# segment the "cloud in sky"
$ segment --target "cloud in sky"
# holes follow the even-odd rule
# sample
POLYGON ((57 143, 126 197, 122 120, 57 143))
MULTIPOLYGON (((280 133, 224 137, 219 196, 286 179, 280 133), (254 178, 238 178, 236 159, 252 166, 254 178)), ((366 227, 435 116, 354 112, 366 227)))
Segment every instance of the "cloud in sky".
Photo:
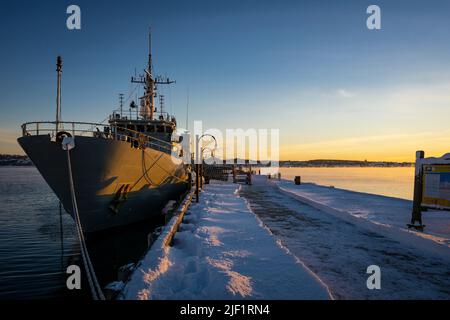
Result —
POLYGON ((355 96, 356 94, 353 92, 341 88, 336 91, 338 97, 343 98, 351 98, 355 96))
POLYGON ((414 161, 415 153, 418 149, 424 149, 427 156, 442 156, 442 154, 448 152, 448 147, 450 144, 450 129, 434 132, 430 131, 426 131, 415 133, 406 133, 366 136, 360 137, 353 137, 331 140, 325 140, 316 142, 285 146, 281 147, 281 160, 298 159, 306 160, 311 159, 344 159, 353 160, 394 161, 414 161), (422 146, 423 148, 417 147, 422 146))
POLYGON ((450 128, 448 120, 450 116, 450 81, 439 81, 400 83, 396 86, 367 88, 358 87, 357 94, 346 100, 354 92, 344 89, 339 92, 342 99, 334 97, 323 95, 309 97, 305 104, 314 108, 302 109, 290 117, 298 121, 295 126, 291 125, 280 132, 283 139, 280 157, 284 160, 306 160, 320 158, 335 158, 339 159, 409 161, 414 161, 415 150, 424 150, 429 156, 439 156, 450 151, 450 128), (340 111, 338 115, 335 111, 337 106, 340 111))

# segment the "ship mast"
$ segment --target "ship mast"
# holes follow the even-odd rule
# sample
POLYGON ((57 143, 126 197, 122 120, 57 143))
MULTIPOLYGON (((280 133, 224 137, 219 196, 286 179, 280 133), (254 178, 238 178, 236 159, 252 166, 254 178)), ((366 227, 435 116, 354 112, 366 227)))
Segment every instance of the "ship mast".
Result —
POLYGON ((146 120, 153 120, 154 115, 155 111, 155 106, 154 99, 156 96, 156 84, 170 84, 176 81, 170 81, 168 78, 159 76, 155 79, 153 78, 152 61, 152 47, 151 28, 149 34, 149 52, 148 65, 146 70, 145 68, 145 76, 132 77, 131 82, 134 83, 144 84, 145 94, 141 99, 142 103, 140 113, 141 117, 146 120))
POLYGON ((57 59, 57 87, 56 108, 56 133, 60 132, 59 131, 59 125, 61 121, 61 86, 62 66, 62 60, 61 56, 58 56, 57 59))
MULTIPOLYGON (((150 28, 149 35, 149 55, 148 66, 146 72, 146 78, 145 85, 146 95, 145 102, 146 110, 147 112, 150 108, 150 111, 149 117, 152 121, 154 113, 155 109, 154 103, 155 91, 155 85, 152 72, 152 47, 151 30, 150 28)), ((144 117, 145 119, 145 114, 144 117)))

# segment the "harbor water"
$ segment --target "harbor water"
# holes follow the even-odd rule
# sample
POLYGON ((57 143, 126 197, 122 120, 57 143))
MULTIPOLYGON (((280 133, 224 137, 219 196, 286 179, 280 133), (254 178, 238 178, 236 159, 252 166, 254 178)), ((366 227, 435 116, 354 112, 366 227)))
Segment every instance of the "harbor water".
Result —
MULTIPOLYGON (((66 213, 60 214, 58 200, 35 167, 0 167, 0 299, 30 299, 67 298, 90 299, 88 283, 82 283, 82 290, 67 290, 66 285, 66 269, 68 265, 75 264, 79 265, 83 271, 75 225, 71 217, 66 213)), ((117 279, 117 271, 119 267, 139 260, 148 247, 148 235, 165 222, 163 217, 123 228, 96 234, 87 238, 88 250, 101 286, 117 279)))

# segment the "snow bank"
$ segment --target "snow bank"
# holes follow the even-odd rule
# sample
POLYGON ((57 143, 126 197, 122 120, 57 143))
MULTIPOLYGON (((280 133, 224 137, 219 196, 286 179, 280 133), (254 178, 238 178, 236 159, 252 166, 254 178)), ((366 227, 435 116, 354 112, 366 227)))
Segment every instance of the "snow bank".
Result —
POLYGON ((134 272, 120 296, 124 299, 330 299, 330 292, 323 283, 285 248, 281 246, 248 207, 245 199, 239 197, 237 185, 225 183, 208 184, 201 194, 201 203, 192 204, 174 238, 172 246, 164 246, 162 241, 149 251, 134 272))
POLYGON ((297 185, 290 181, 282 180, 272 182, 284 192, 311 206, 339 217, 375 230, 401 241, 405 241, 427 250, 431 250, 449 258, 450 254, 450 212, 444 211, 431 211, 423 212, 423 221, 426 226, 425 233, 407 229, 406 224, 410 222, 412 206, 412 201, 376 195, 345 190, 308 183, 297 185))

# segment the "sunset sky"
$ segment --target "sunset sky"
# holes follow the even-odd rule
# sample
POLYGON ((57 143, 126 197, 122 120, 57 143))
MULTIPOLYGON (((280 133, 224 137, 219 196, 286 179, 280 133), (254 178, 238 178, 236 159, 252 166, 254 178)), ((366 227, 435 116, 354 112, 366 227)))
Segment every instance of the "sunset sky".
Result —
POLYGON ((157 73, 167 74, 178 82, 170 89, 164 88, 167 109, 177 115, 180 128, 185 126, 187 91, 190 97, 189 121, 202 120, 205 128, 280 129, 280 159, 301 160, 321 158, 367 160, 412 161, 416 150, 422 149, 430 156, 440 156, 450 150, 450 2, 445 0, 419 1, 367 1, 363 0, 347 1, 236 1, 19 1, 0 2, 0 37, 2 45, 0 52, 0 153, 23 153, 15 141, 20 134, 20 124, 24 122, 54 119, 56 84, 55 59, 60 54, 64 58, 62 120, 98 122, 104 120, 118 105, 118 93, 124 93, 126 97, 135 87, 129 83, 130 76, 144 68, 147 57, 147 31, 150 24, 153 29, 154 62, 157 73), (66 28, 66 7, 71 4, 80 5, 82 13, 82 30, 70 31, 66 28), (381 7, 382 30, 367 30, 367 6, 377 4, 381 7))

